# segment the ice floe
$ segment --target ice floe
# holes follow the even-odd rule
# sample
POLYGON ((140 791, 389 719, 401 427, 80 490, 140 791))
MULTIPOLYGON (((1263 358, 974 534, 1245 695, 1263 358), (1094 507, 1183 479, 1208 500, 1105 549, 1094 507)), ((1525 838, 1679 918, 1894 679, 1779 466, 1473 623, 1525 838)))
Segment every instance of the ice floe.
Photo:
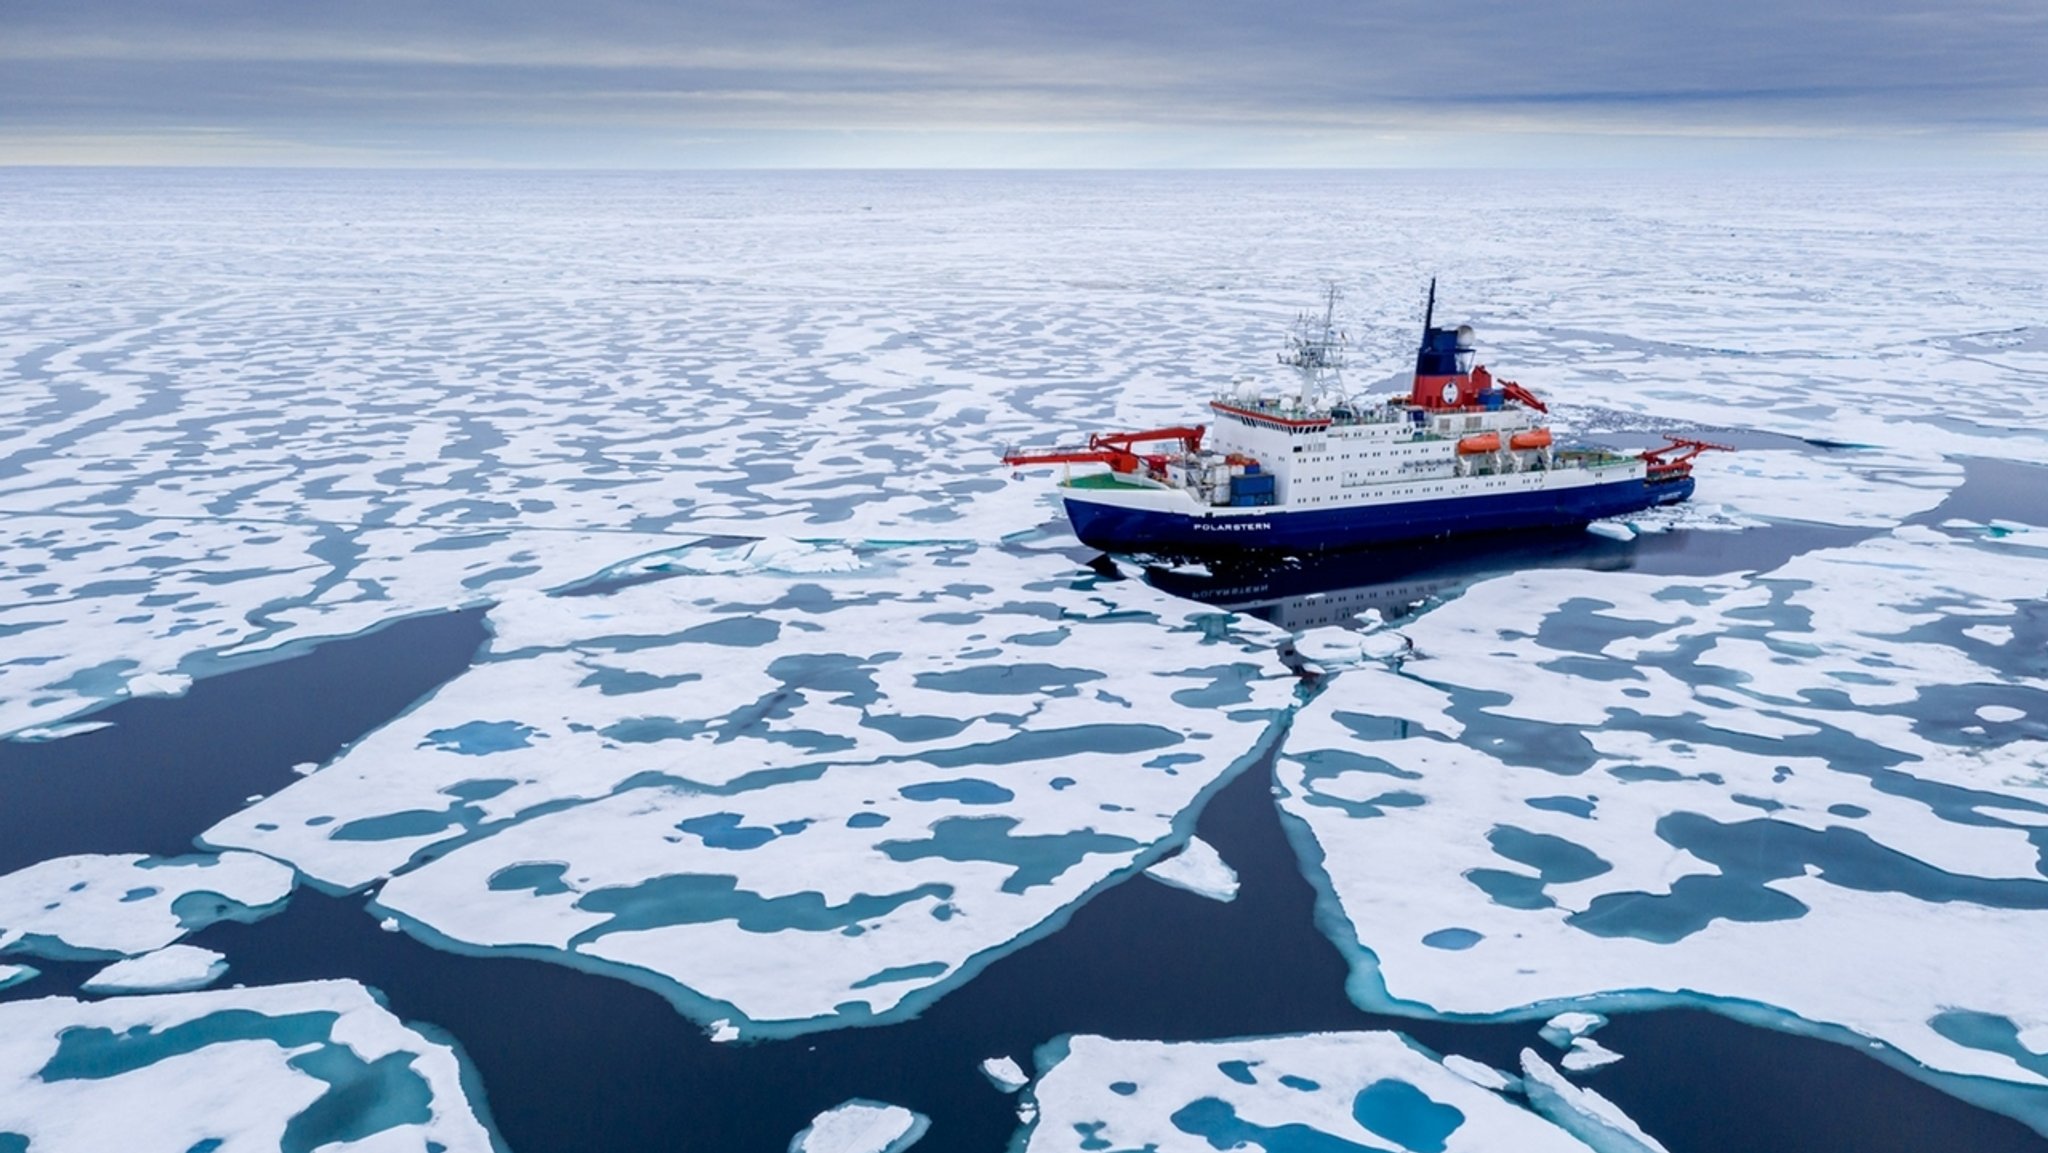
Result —
POLYGON ((2010 620, 2048 587, 2048 562, 1909 527, 1847 547, 1808 553, 1767 574, 1704 578, 1529 571, 1476 585, 1453 605, 1404 626, 1415 651, 1397 670, 1358 668, 1338 676, 1294 721, 1278 767, 1291 834, 1346 916, 1329 924, 1354 960, 1353 994, 1371 1006, 1488 1015, 1579 1003, 1694 1003, 1839 1038, 1848 1032, 1880 1040, 1912 1070, 1964 1075, 1940 1084, 2048 1126, 2043 1062, 2010 1036, 2047 1023, 2048 976, 2026 959, 2048 942, 2048 889, 2039 844, 2048 822, 2048 689, 2031 659, 2016 660, 1960 633, 1967 622, 2010 620), (1988 698, 2020 712, 1981 718, 2003 732, 1969 731, 1988 698))
POLYGON ((1499 1150, 1584 1152, 1590 1145, 1497 1092, 1508 1079, 1469 1058, 1442 1062, 1403 1036, 1387 1032, 1354 1032, 1195 1042, 1124 1041, 1084 1035, 1059 1039, 1039 1052, 1040 1075, 1030 1092, 1040 1111, 1021 1146, 1025 1153, 1147 1148, 1162 1153, 1203 1153, 1227 1148, 1404 1150, 1413 1153, 1487 1153, 1499 1150))
POLYGON ((1730 454, 1710 453, 1695 460, 1696 499, 1722 507, 1739 516, 1853 527, 1890 528, 1911 517, 1937 508, 1962 481, 1965 469, 1932 453, 1872 448, 1825 451, 1751 448, 1730 454))
POLYGON ((1522 1084, 1531 1106, 1599 1153, 1668 1153, 1664 1146, 1649 1135, 1613 1103, 1596 1092, 1573 1084, 1531 1049, 1521 1052, 1522 1084))
POLYGON ((1593 1038, 1581 1036, 1572 1039, 1566 1052, 1559 1062, 1563 1068, 1572 1072, 1586 1072, 1606 1066, 1622 1059, 1622 1055, 1606 1048, 1593 1038))
POLYGON ((1294 642, 1296 651, 1309 662, 1324 669, 1339 669, 1367 662, 1384 661, 1401 656, 1407 651, 1407 642, 1399 631, 1378 627, 1377 622, 1368 622, 1361 628, 1326 626, 1307 629, 1297 635, 1294 642))
POLYGON ((1442 1063, 1446 1068, 1476 1085, 1496 1092, 1509 1090, 1519 1086, 1517 1080, 1479 1061, 1457 1054, 1452 1054, 1442 1057, 1442 1063))
POLYGON ((140 1153, 186 1153, 198 1149, 430 1148, 455 1153, 498 1153, 455 1050, 400 1023, 363 986, 348 980, 301 984, 81 1001, 61 996, 0 1004, 0 1134, 14 1134, 36 1153, 94 1153, 115 1149, 140 1153))
POLYGON ((1539 1032, 1545 1040, 1560 1048, 1569 1047, 1574 1040, 1587 1036, 1605 1025, 1608 1019, 1601 1014, 1579 1011, 1566 1011, 1555 1015, 1548 1020, 1539 1032))
POLYGON ((221 920, 249 920, 277 911, 296 883, 292 869, 255 853, 230 852, 159 859, 141 855, 82 855, 50 859, 0 877, 0 952, 23 951, 59 959, 100 959, 138 955, 160 949, 187 934, 221 920))
POLYGON ((900 1153, 915 1144, 929 1128, 929 1119, 904 1107, 854 1098, 818 1115, 809 1126, 794 1136, 788 1145, 789 1153, 900 1153))
POLYGON ((7 963, 0 963, 0 989, 6 989, 33 979, 39 975, 39 970, 30 965, 7 963))
POLYGON ((224 954, 187 944, 173 944, 153 952, 115 962, 86 979, 81 988, 89 993, 175 992, 202 988, 218 980, 228 969, 224 954))
POLYGON ((1633 541, 1637 535, 1636 530, 1627 524, 1613 521, 1594 521, 1586 526, 1589 532, 1618 541, 1633 541))
POLYGON ((969 549, 890 549, 856 573, 684 573, 586 596, 514 596, 491 611, 492 651, 470 671, 330 765, 213 827, 204 840, 287 859, 319 884, 347 890, 385 879, 374 904, 429 941, 453 947, 524 950, 649 982, 704 1021, 730 1017, 749 1036, 906 1013, 1031 934, 1046 931, 1092 890, 1148 864, 1187 834, 1197 802, 1255 754, 1294 701, 1295 680, 1274 655, 1277 631, 1199 608, 1132 581, 1108 580, 1063 558, 969 549))
POLYGON ((1236 898, 1239 885, 1237 874, 1211 845, 1197 837, 1191 837, 1181 851, 1148 867, 1145 874, 1162 883, 1226 903, 1236 898))
MULTIPOLYGON (((0 312, 15 404, 0 420, 9 456, 0 483, 1 543, 18 563, 0 577, 0 623, 19 658, 0 664, 0 732, 41 725, 121 695, 132 676, 203 675, 225 651, 252 654, 589 576, 590 569, 716 532, 812 541, 999 540, 1057 517, 1043 483, 1011 480, 991 449, 1008 441, 1185 422, 1214 388, 1260 363, 1301 298, 1324 220, 1356 221, 1350 205, 1296 189, 1256 200, 1195 183, 1157 189, 1176 226, 1130 218, 1120 197, 1070 189, 992 201, 952 188, 899 189, 901 212, 865 214, 855 240, 836 192, 764 178, 748 199, 777 211, 735 215, 727 189, 665 189, 665 221, 614 232, 557 189, 522 187, 518 240, 415 189, 364 185, 321 198, 249 197, 228 186, 64 186, 27 194, 105 230, 10 222, 11 286, 0 312), (395 250, 369 271, 338 273, 330 254, 358 250, 367 228, 435 238, 433 250, 395 250), (807 253, 801 273, 763 276, 762 252, 807 253)), ((1973 181, 1969 188, 1884 188, 1853 249, 1815 198, 1775 187, 1670 193, 1523 189, 1544 204, 1578 203, 1541 240, 1542 257, 1455 272, 1457 310, 1479 325, 1496 364, 1567 410, 1593 404, 1640 427, 1739 425, 1902 453, 2048 460, 2039 324, 2014 312, 2043 262, 2025 205, 2035 190, 1973 181), (1997 243, 1931 245, 1918 223, 1932 200, 1960 203, 1997 243), (1764 260, 1717 225, 1753 219, 1799 260, 1764 260), (1622 270, 1629 251, 1658 256, 1622 270)), ((1703 500, 1765 501, 1792 517, 1863 518, 1917 498, 1898 477, 1831 462, 1809 468, 1769 450, 1702 462, 1703 500)), ((1413 354, 1416 273, 1359 268, 1343 284, 1359 367, 1396 373, 1413 354)), ((1445 185, 1388 192, 1484 249, 1528 242, 1488 196, 1445 185)))
POLYGON ((1012 1057, 1005 1056, 987 1058, 980 1063, 980 1070, 998 1089, 1006 1093, 1016 1092, 1029 1082, 1029 1077, 1012 1057))

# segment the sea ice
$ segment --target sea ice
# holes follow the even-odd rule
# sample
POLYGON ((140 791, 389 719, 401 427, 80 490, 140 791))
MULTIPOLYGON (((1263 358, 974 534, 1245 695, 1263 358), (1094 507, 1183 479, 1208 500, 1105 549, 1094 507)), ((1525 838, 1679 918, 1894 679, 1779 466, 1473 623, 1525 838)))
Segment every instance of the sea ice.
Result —
POLYGON ((1649 1135, 1608 1099, 1589 1089, 1574 1085, 1532 1050, 1524 1049, 1521 1054, 1524 1091, 1533 1108, 1576 1136, 1597 1153, 1668 1153, 1664 1146, 1649 1135))
POLYGON ((794 1136, 789 1145, 789 1153, 899 1153, 915 1144, 929 1128, 929 1118, 899 1106, 854 1098, 818 1115, 811 1125, 794 1136))
POLYGON ((1618 541, 1630 541, 1636 539, 1636 531, 1627 524, 1608 521, 1594 521, 1585 526, 1589 532, 1618 541))
POLYGON ((1483 1016, 1578 1004, 1701 1004, 1784 1027, 1881 1039, 1895 1063, 2048 1128, 2041 1064, 1998 1037, 2044 1024, 2048 976, 2028 959, 2048 929, 2048 889, 2036 840, 2048 823, 2048 744, 2038 705, 1995 742, 1964 730, 1987 698, 2048 703, 2038 675, 1961 637, 1963 621, 2012 619, 2048 585, 2048 563, 1924 529, 1906 528, 1850 546, 1809 553, 1763 575, 1687 578, 1628 573, 1525 572, 1476 585, 1451 607, 1404 625, 1416 652, 1397 669, 1358 668, 1338 676, 1295 717, 1277 766, 1291 837, 1345 916, 1328 924, 1354 961, 1353 993, 1369 1006, 1483 1016))
POLYGON ((1932 453, 1870 448, 1827 451, 1747 448, 1732 454, 1709 453, 1695 460, 1696 499, 1719 505, 1740 516, 1851 527, 1890 528, 1907 518, 1936 508, 1963 479, 1963 468, 1932 453))
POLYGON ((1453 1054, 1443 1057, 1442 1062, 1446 1068, 1476 1085, 1494 1091, 1506 1091, 1519 1086, 1516 1080, 1485 1064, 1461 1055, 1453 1054))
POLYGON ((39 970, 29 965, 5 963, 0 963, 0 991, 24 983, 39 975, 39 970))
POLYGON ((1161 1153, 1205 1153, 1228 1148, 1403 1150, 1415 1153, 1492 1153, 1497 1150, 1584 1152, 1589 1147, 1564 1130, 1493 1091, 1507 1083, 1498 1073, 1463 1058, 1453 1068, 1397 1033, 1353 1032, 1202 1042, 1120 1041, 1085 1035, 1059 1039, 1039 1051, 1040 1077, 1030 1092, 1040 1111, 1021 1144, 1025 1153, 1145 1148, 1161 1153))
POLYGON ((118 961, 101 969, 80 986, 86 992, 103 993, 177 992, 202 988, 219 979, 228 969, 224 954, 187 944, 174 944, 141 956, 118 961))
POLYGON ((1235 899, 1239 885, 1237 874, 1211 845, 1197 837, 1190 837, 1186 846, 1179 852, 1148 867, 1145 874, 1159 882, 1225 903, 1235 899))
POLYGON ((34 1153, 189 1153, 194 1149, 437 1148, 453 1153, 494 1153, 497 1144, 465 1090, 466 1076, 454 1049, 401 1024, 364 987, 350 980, 81 1001, 63 997, 0 1003, 0 1134, 16 1134, 34 1153))
POLYGON ((1605 1025, 1608 1019, 1601 1014, 1579 1011, 1566 1011, 1555 1015, 1548 1020, 1539 1032, 1545 1040, 1560 1048, 1569 1047, 1574 1040, 1592 1033, 1605 1025))
POLYGON ((248 920, 276 911, 292 891, 295 880, 292 869, 254 853, 232 852, 161 859, 139 855, 82 855, 50 859, 0 877, 0 952, 23 951, 60 959, 125 957, 155 951, 219 919, 248 920))
POLYGON ((1299 633, 1294 640, 1295 649, 1303 658, 1324 669, 1339 669, 1367 662, 1381 662, 1403 656, 1409 647, 1405 635, 1395 630, 1380 627, 1374 622, 1361 629, 1332 626, 1312 628, 1299 633))
POLYGON ((124 687, 131 696, 180 696, 190 687, 192 680, 190 676, 173 672, 136 674, 126 680, 124 687))
POLYGON ((428 941, 453 948, 519 948, 650 983, 703 1021, 730 1017, 747 1036, 851 1023, 913 1010, 1018 942, 1055 927, 1077 900, 1149 863, 1188 834, 1198 801, 1255 755, 1293 704, 1295 680, 1273 654, 1279 632, 1182 602, 1135 581, 1106 580, 1060 556, 907 546, 878 554, 860 572, 680 574, 587 596, 512 596, 492 610, 490 656, 332 764, 214 826, 204 840, 274 854, 325 886, 352 890, 385 878, 374 905, 428 941))
POLYGON ((997 1088, 1006 1093, 1014 1093, 1029 1083, 1029 1077, 1012 1057, 1005 1056, 987 1058, 980 1063, 980 1070, 997 1088))
POLYGON ((1573 1072, 1584 1072, 1603 1067, 1623 1059, 1622 1055, 1606 1048, 1591 1037, 1580 1036, 1573 1039, 1560 1062, 1564 1069, 1573 1072))

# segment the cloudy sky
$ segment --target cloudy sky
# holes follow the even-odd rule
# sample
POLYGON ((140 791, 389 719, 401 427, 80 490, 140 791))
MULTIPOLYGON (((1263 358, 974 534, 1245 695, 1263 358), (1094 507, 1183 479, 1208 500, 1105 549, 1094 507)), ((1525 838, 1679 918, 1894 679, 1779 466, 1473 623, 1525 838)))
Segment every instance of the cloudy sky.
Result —
POLYGON ((1454 166, 1745 164, 2048 166, 2048 0, 1322 0, 1076 0, 1016 1, 850 0, 448 0, 0 0, 0 164, 286 164, 616 167, 855 166, 1021 167, 1454 166))

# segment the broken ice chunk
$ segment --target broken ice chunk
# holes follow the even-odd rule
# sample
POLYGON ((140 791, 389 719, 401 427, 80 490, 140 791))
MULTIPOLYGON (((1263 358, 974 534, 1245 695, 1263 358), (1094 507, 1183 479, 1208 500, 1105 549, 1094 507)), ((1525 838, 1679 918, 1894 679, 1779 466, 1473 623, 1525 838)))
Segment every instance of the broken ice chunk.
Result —
POLYGON ((1596 1092, 1573 1085, 1531 1049, 1524 1049, 1521 1054, 1525 1091, 1532 1108, 1601 1153, 1668 1153, 1664 1146, 1651 1137, 1615 1105, 1596 1092))
POLYGON ((1462 1055, 1452 1054, 1444 1057, 1442 1063, 1447 1069, 1480 1087, 1496 1091, 1507 1091, 1515 1086, 1516 1080, 1487 1065, 1462 1055))
POLYGON ((82 990, 95 993, 179 992, 202 988, 219 979, 228 967, 223 955, 212 950, 185 944, 175 944, 141 956, 116 962, 103 968, 82 984, 82 990))
POLYGON ((163 696, 174 697, 182 695, 191 686, 192 678, 188 675, 172 672, 159 672, 130 677, 124 685, 130 696, 163 696))
POLYGON ((793 1137, 788 1148, 790 1153, 899 1153, 917 1142, 929 1127, 929 1118, 902 1107, 861 1099, 852 1099, 817 1116, 810 1126, 793 1137))
POLYGON ((1016 1061, 1008 1056, 987 1058, 980 1065, 980 1070, 997 1088, 1006 1093, 1014 1093, 1028 1083, 1028 1078, 1016 1061))
POLYGON ((1560 1048, 1569 1048, 1575 1039, 1591 1034, 1607 1024, 1607 1018, 1599 1014, 1579 1011, 1566 1011, 1553 1016, 1539 1031, 1544 1040, 1560 1048))
POLYGON ((1161 883, 1225 903, 1232 901, 1237 895, 1239 884, 1237 874, 1211 845, 1197 837, 1191 837, 1182 851, 1156 863, 1145 870, 1147 876, 1161 883))
POLYGON ((38 976, 40 971, 31 966, 16 964, 0 964, 0 991, 25 982, 38 976))
POLYGON ((1622 1059, 1621 1055, 1606 1048, 1590 1037, 1581 1036, 1572 1040, 1569 1051, 1563 1056, 1560 1062, 1564 1069, 1573 1072, 1585 1072, 1611 1064, 1622 1059))
POLYGON ((1634 540, 1637 534, 1634 529, 1627 524, 1613 521, 1593 521, 1586 526, 1588 532, 1611 539, 1625 542, 1634 540))

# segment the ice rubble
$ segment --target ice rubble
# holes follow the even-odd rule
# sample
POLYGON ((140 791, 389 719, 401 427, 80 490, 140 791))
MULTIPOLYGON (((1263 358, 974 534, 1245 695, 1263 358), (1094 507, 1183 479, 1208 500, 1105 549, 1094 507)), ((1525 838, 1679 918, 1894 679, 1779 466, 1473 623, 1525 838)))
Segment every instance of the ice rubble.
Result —
POLYGON ((215 951, 184 944, 174 944, 140 956, 118 961, 101 969, 81 984, 83 991, 98 993, 175 992, 202 988, 219 979, 227 970, 225 956, 215 951))
POLYGON ((1197 837, 1192 837, 1181 851, 1148 867, 1145 874, 1162 883, 1225 903, 1235 899, 1239 886, 1237 874, 1211 845, 1197 837))
POLYGON ((1567 1047, 1575 1040, 1589 1035, 1607 1024, 1608 1019, 1600 1014, 1581 1011, 1567 1011, 1556 1014, 1548 1020, 1539 1032, 1545 1040, 1561 1048, 1567 1047))
POLYGON ((131 957, 157 950, 204 926, 223 919, 247 920, 275 911, 293 890, 295 879, 292 869, 252 852, 160 858, 137 855, 82 855, 50 859, 0 877, 0 952, 25 951, 60 959, 131 957))
POLYGON ((269 1149, 302 1153, 318 1148, 440 1148, 452 1153, 495 1153, 496 1143, 467 1092, 465 1072, 454 1049, 401 1024, 362 986, 350 980, 120 998, 88 1003, 65 997, 0 1003, 0 1133, 21 1136, 35 1153, 94 1153, 114 1149, 143 1153, 187 1153, 195 1149, 269 1149))
POLYGON ((915 1144, 929 1128, 929 1119, 903 1107, 854 1098, 818 1115, 811 1125, 794 1136, 788 1147, 789 1153, 900 1153, 915 1144))
MULTIPOLYGON (((1161 1153, 1203 1153, 1235 1147, 1401 1150, 1417 1153, 1490 1153, 1497 1150, 1586 1152, 1587 1143, 1448 1066, 1397 1033, 1357 1032, 1198 1042, 1122 1041, 1083 1035, 1056 1040, 1039 1053, 1040 1077, 1030 1092, 1040 1112, 1022 1144, 1024 1153, 1146 1148, 1161 1153)), ((1460 1067, 1487 1068, 1460 1058, 1460 1067)), ((1503 1088, 1508 1079, 1489 1069, 1503 1088)))
MULTIPOLYGON (((1364 1003, 1422 1005, 1443 1013, 1492 1014, 1607 995, 1608 1003, 1701 1002, 1791 1027, 1846 1030, 1881 1041, 1931 1071, 2047 1086, 2039 1053, 1996 1035, 2042 1028, 2048 977, 2033 960, 2048 939, 2048 889, 2041 846, 2048 818, 2048 687, 2031 662, 1964 632, 1969 623, 2009 620, 2048 585, 2048 562, 1927 529, 1904 528, 1853 546, 1809 553, 1766 575, 1701 578, 1535 571, 1489 581, 1404 629, 1416 650, 1400 670, 1347 671, 1296 717, 1278 765, 1291 836, 1346 915, 1338 943, 1353 954, 1353 994, 1364 1003), (1992 733, 1969 728, 1987 696, 2019 710, 1992 733)), ((2038 1103, 2005 1095, 1999 1106, 2048 1122, 2038 1103)), ((1943 1087, 1982 1099, 1982 1083, 1949 1078, 1943 1087)))
POLYGON ((318 884, 349 890, 384 880, 374 904, 429 941, 454 947, 527 950, 649 982, 703 1021, 730 1017, 747 1036, 856 1021, 912 1009, 1026 937, 1050 929, 1087 893, 1148 863, 1187 834, 1196 803, 1259 748, 1292 700, 1294 680, 1273 655, 1273 630, 1199 609, 1132 581, 1106 581, 1063 558, 968 549, 892 549, 862 572, 804 576, 768 571, 676 575, 591 596, 513 596, 491 611, 491 651, 471 670, 325 768, 214 826, 204 840, 287 859, 318 884))

